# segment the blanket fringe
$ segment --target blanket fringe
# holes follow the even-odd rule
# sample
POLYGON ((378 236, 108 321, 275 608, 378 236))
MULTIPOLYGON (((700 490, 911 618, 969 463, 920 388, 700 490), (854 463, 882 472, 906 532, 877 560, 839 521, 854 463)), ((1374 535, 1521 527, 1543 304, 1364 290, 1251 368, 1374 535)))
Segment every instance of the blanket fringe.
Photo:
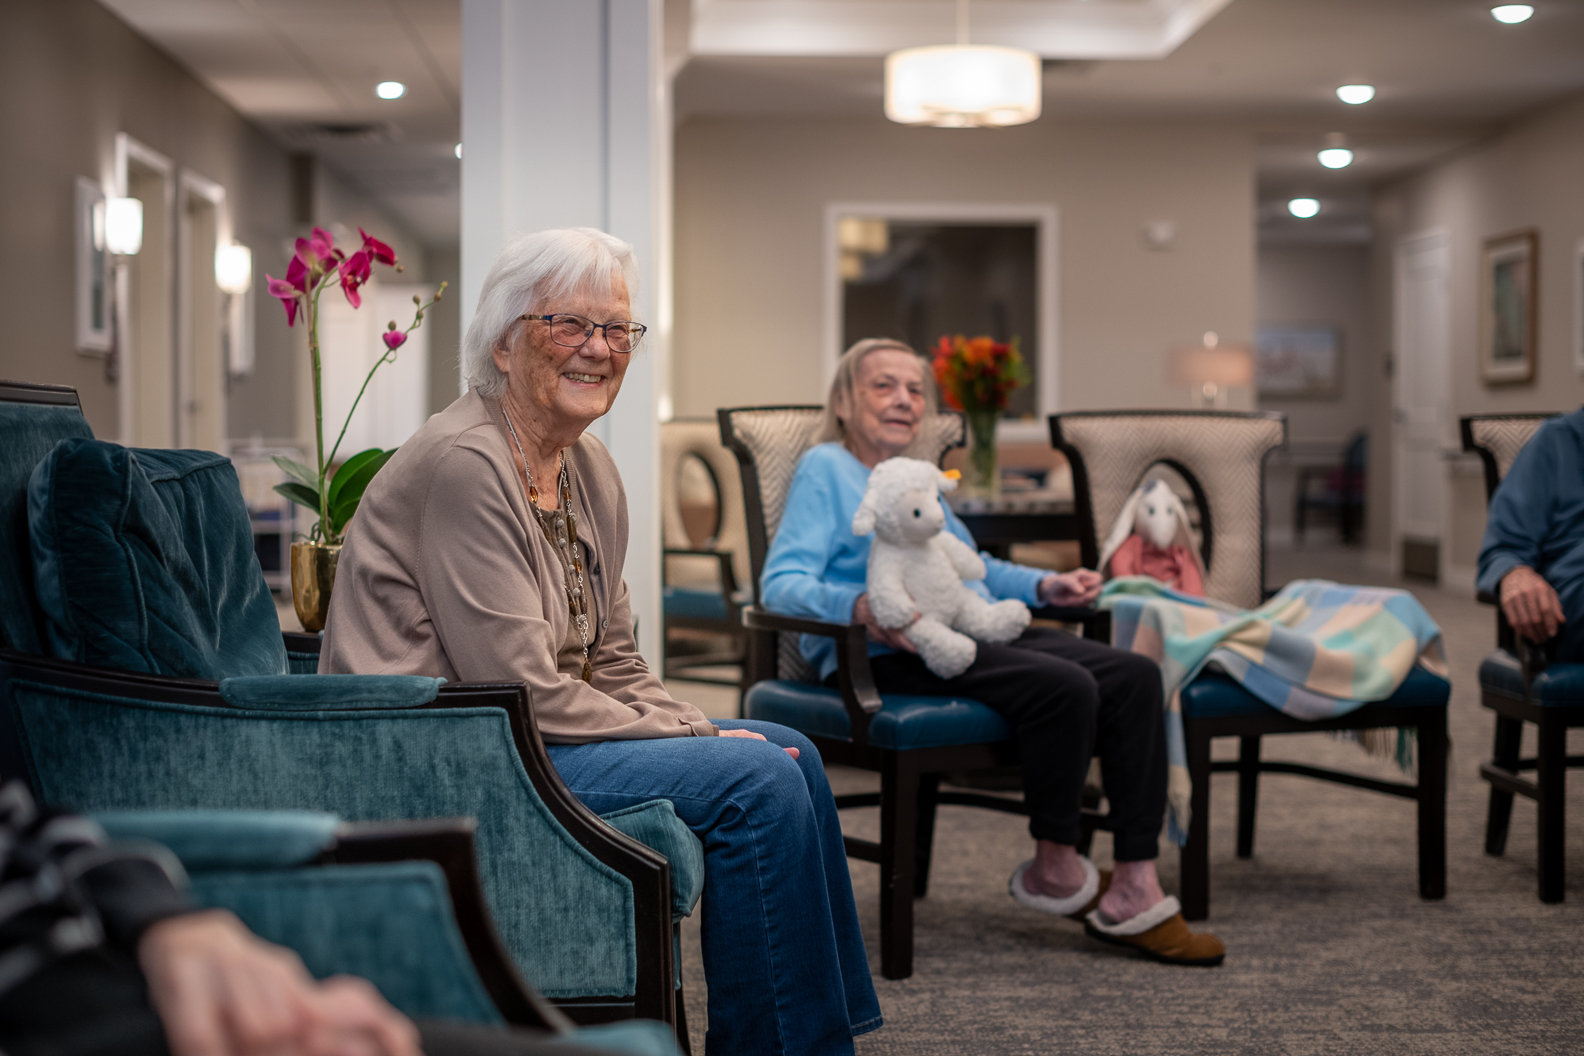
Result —
POLYGON ((1414 775, 1416 765, 1416 731, 1411 728, 1376 727, 1354 730, 1334 731, 1332 736, 1340 740, 1350 740, 1360 745, 1367 754, 1373 757, 1391 759, 1403 774, 1414 775))

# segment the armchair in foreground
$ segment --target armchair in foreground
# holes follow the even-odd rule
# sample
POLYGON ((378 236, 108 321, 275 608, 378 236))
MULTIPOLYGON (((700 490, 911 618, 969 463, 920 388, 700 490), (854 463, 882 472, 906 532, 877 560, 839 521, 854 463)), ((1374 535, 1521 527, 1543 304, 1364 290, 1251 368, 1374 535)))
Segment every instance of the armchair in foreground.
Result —
POLYGON ((678 1024, 680 1005, 673 946, 675 920, 692 909, 702 885, 702 849, 664 800, 601 820, 570 794, 547 758, 522 684, 442 684, 434 678, 285 674, 310 667, 314 640, 299 636, 285 649, 256 559, 235 475, 227 459, 204 452, 134 452, 93 442, 71 389, 6 383, 0 385, 0 773, 26 777, 38 799, 93 811, 197 809, 316 810, 358 821, 476 817, 480 876, 488 907, 515 966, 576 1022, 640 1017, 678 1024))

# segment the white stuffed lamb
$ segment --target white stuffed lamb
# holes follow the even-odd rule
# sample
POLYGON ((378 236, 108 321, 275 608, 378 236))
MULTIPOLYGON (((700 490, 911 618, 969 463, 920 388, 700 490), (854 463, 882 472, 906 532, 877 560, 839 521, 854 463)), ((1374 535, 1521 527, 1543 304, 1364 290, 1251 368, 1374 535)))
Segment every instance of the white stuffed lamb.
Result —
POLYGON ((901 628, 931 672, 948 679, 963 673, 974 661, 977 651, 975 639, 999 644, 1016 639, 1031 622, 1028 607, 1015 599, 989 603, 964 583, 985 578, 986 568, 980 556, 954 535, 943 530, 946 518, 938 496, 957 483, 926 461, 894 457, 875 466, 851 527, 856 535, 875 534, 868 561, 867 586, 870 607, 882 627, 901 628), (921 618, 909 624, 916 612, 921 618))

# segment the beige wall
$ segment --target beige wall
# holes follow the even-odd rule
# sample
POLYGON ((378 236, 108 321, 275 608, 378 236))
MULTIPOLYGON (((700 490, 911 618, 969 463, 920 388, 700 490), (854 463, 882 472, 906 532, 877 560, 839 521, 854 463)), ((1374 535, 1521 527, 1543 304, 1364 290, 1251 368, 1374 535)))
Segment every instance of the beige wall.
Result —
POLYGON ((1037 203, 1059 210, 1061 404, 1068 408, 1186 406, 1187 392, 1165 380, 1165 349, 1214 329, 1231 341, 1252 339, 1255 281, 1252 135, 1223 125, 1078 123, 1049 118, 1025 127, 990 131, 905 128, 882 120, 692 118, 680 125, 676 142, 674 402, 678 416, 707 415, 724 405, 821 401, 823 210, 837 201, 1037 203), (1142 241, 1143 224, 1174 219, 1180 232, 1173 250, 1152 252, 1142 241))
MULTIPOLYGON (((1377 240, 1373 281, 1378 343, 1390 347, 1392 251, 1400 238, 1434 229, 1446 231, 1451 244, 1451 416, 1510 411, 1570 410, 1584 401, 1584 379, 1573 365, 1573 332, 1580 324, 1573 283, 1575 247, 1584 234, 1584 96, 1576 96, 1513 124, 1502 134, 1459 157, 1379 191, 1376 203, 1377 240), (1490 386, 1479 380, 1476 356, 1479 260, 1484 239, 1528 226, 1539 230, 1539 350, 1536 380, 1527 384, 1490 386)), ((1451 468, 1451 564, 1464 571, 1474 564, 1484 523, 1484 495, 1473 463, 1451 468)), ((1375 434, 1385 438, 1390 416, 1390 394, 1384 387, 1373 414, 1375 434)), ((1383 483, 1389 471, 1388 448, 1381 443, 1373 454, 1372 469, 1383 483)), ((1380 524, 1372 525, 1371 546, 1384 551, 1390 541, 1380 524)))
MULTIPOLYGON (((235 237, 254 250, 255 371, 248 379, 229 379, 227 427, 230 436, 280 438, 294 436, 305 364, 299 334, 286 329, 282 310, 265 292, 264 273, 283 276, 295 235, 286 152, 181 68, 92 0, 31 0, 7 5, 6 33, 0 35, 0 89, 13 104, 0 109, 0 136, 8 147, 0 160, 0 305, 6 321, 6 340, 0 343, 0 377, 76 386, 96 436, 117 437, 117 386, 106 377, 104 360, 75 352, 73 212, 74 180, 81 175, 112 185, 116 133, 125 132, 178 165, 225 187, 235 237)), ((424 279, 425 254, 407 232, 330 174, 318 180, 316 220, 363 226, 396 246, 409 267, 405 278, 424 279)))

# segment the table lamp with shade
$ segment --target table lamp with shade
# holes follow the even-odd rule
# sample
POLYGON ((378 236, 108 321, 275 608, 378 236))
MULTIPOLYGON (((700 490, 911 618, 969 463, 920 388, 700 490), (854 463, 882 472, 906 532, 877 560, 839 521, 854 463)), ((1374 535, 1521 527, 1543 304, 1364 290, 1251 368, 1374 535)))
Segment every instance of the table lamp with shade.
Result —
POLYGON ((1172 382, 1189 386, 1194 407, 1223 408, 1227 407, 1227 391, 1231 386, 1253 386, 1255 374, 1252 350, 1246 345, 1223 343, 1213 330, 1205 333, 1199 343, 1174 347, 1169 354, 1169 375, 1172 382))

